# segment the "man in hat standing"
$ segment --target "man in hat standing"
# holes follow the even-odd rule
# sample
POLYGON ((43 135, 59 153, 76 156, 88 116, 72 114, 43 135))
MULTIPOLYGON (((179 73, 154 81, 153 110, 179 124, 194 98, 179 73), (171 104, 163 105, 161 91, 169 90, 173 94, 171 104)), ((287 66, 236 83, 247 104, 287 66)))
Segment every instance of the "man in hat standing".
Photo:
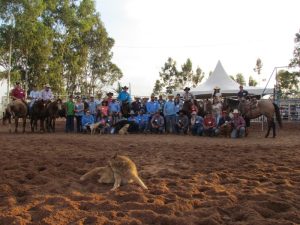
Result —
POLYGON ((120 101, 121 105, 126 102, 128 102, 130 105, 132 100, 130 94, 126 91, 128 91, 128 87, 126 86, 125 85, 122 89, 122 90, 119 94, 117 99, 120 101))
POLYGON ((53 99, 53 95, 51 89, 50 90, 50 85, 48 84, 46 84, 44 88, 40 93, 40 98, 45 101, 48 102, 52 100, 53 99))
POLYGON ((221 91, 220 87, 216 86, 215 85, 212 96, 214 99, 217 98, 220 100, 220 99, 222 96, 221 92, 220 89, 221 91))
POLYGON ((176 107, 174 102, 173 99, 174 96, 172 95, 168 95, 168 101, 164 104, 163 113, 165 118, 166 124, 166 133, 175 133, 175 129, 176 111, 176 107))
POLYGON ((88 107, 90 114, 91 115, 94 117, 94 121, 97 122, 96 120, 97 108, 97 102, 95 100, 94 95, 90 95, 90 101, 88 102, 89 106, 89 109, 88 107))

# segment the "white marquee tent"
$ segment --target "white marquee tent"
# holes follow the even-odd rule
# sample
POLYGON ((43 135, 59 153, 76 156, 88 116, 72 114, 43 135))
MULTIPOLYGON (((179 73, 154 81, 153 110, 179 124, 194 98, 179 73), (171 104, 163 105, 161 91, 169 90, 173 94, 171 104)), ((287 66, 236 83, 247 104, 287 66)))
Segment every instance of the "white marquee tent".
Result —
MULTIPOLYGON (((220 61, 218 61, 218 62, 215 69, 205 82, 194 88, 191 88, 190 92, 196 96, 202 97, 210 97, 213 92, 213 89, 217 86, 219 87, 221 92, 223 96, 227 96, 231 95, 232 96, 237 94, 239 90, 239 84, 230 78, 224 69, 220 61)), ((250 93, 248 94, 258 95, 262 95, 273 94, 273 88, 255 87, 244 86, 244 89, 248 91, 250 93)))

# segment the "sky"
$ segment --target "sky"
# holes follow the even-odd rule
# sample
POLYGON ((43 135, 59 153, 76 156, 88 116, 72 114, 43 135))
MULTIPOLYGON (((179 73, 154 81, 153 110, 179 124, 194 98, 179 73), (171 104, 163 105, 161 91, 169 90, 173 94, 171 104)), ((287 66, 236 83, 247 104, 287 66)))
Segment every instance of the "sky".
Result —
MULTIPOLYGON (((130 85, 132 95, 149 96, 153 89, 155 81, 159 78, 159 73, 169 57, 175 60, 179 70, 189 57, 193 64, 194 72, 198 66, 205 72, 206 78, 220 60, 227 74, 232 75, 242 73, 246 79, 251 75, 260 83, 262 78, 269 79, 275 67, 287 66, 293 55, 295 34, 300 30, 299 0, 275 0, 271 1, 263 0, 154 0, 96 0, 96 7, 108 33, 115 41, 115 45, 112 50, 114 55, 112 61, 123 71, 123 77, 120 81, 122 85, 130 85), (262 73, 260 77, 253 71, 258 57, 263 63, 262 73)), ((274 84, 275 77, 273 74, 269 86, 274 84)), ((261 86, 266 85, 262 81, 261 86)))

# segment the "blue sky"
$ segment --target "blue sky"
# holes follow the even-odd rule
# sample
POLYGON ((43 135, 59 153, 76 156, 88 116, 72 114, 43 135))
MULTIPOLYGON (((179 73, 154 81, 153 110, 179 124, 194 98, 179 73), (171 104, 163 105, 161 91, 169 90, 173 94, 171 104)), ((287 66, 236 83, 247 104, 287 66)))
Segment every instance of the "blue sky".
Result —
POLYGON ((178 69, 189 57, 193 63, 194 71, 198 65, 208 77, 209 72, 214 70, 219 59, 229 75, 243 74, 247 78, 250 74, 257 80, 261 80, 253 70, 257 58, 261 58, 263 65, 262 76, 269 78, 275 66, 287 66, 293 54, 295 33, 299 31, 300 27, 299 0, 272 1, 256 0, 225 0, 213 0, 207 1, 192 0, 96 0, 96 6, 110 36, 115 39, 114 55, 113 60, 121 69, 125 75, 120 82, 125 85, 131 84, 132 94, 150 96, 155 80, 159 78, 159 72, 169 56, 177 61, 178 69))

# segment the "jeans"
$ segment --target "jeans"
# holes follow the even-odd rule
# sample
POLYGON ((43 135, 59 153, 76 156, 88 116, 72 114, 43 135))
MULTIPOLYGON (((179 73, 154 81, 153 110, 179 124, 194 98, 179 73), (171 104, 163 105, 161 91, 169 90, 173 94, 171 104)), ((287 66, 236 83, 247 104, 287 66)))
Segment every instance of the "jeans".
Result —
POLYGON ((176 115, 167 115, 165 116, 166 126, 166 133, 175 133, 175 125, 176 115))
POLYGON ((76 131, 79 132, 77 133, 82 132, 82 125, 81 120, 82 116, 75 116, 76 120, 76 129, 77 127, 76 131))
POLYGON ((237 138, 242 137, 240 138, 245 137, 245 127, 241 127, 239 130, 235 128, 232 130, 231 134, 231 138, 237 138))
POLYGON ((201 136, 203 135, 203 126, 198 125, 200 124, 196 124, 192 126, 191 129, 192 135, 196 135, 201 136))
POLYGON ((66 120, 66 124, 65 131, 68 132, 74 132, 74 116, 72 115, 67 115, 66 120))

